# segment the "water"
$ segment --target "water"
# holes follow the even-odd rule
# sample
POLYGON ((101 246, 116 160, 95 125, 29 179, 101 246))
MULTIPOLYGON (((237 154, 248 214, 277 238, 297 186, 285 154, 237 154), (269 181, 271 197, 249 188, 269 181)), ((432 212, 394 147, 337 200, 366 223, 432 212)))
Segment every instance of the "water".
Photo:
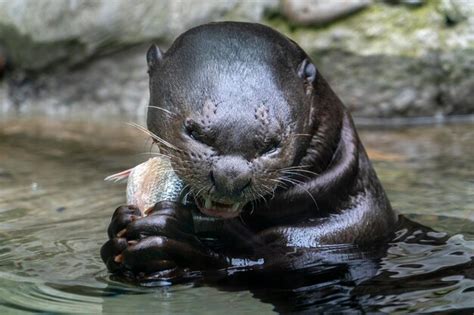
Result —
POLYGON ((292 267, 284 272, 277 270, 232 270, 229 274, 209 273, 174 286, 142 287, 111 279, 99 256, 99 249, 106 239, 105 231, 115 207, 125 202, 125 186, 103 183, 104 177, 144 160, 147 156, 136 154, 149 148, 143 138, 134 136, 134 130, 119 125, 102 127, 87 123, 14 121, 2 121, 0 125, 0 314, 40 312, 71 313, 131 313, 139 311, 150 313, 189 313, 198 314, 299 312, 331 311, 390 312, 437 312, 449 310, 474 310, 474 153, 474 130, 473 125, 413 128, 397 130, 365 130, 361 135, 394 207, 413 220, 434 228, 440 233, 428 233, 433 242, 417 239, 417 230, 407 232, 412 238, 371 252, 352 255, 338 249, 332 249, 333 257, 340 260, 333 263, 321 259, 321 254, 308 252, 295 256, 292 267), (45 133, 51 140, 42 140, 45 133), (448 237, 447 242, 435 242, 448 237))

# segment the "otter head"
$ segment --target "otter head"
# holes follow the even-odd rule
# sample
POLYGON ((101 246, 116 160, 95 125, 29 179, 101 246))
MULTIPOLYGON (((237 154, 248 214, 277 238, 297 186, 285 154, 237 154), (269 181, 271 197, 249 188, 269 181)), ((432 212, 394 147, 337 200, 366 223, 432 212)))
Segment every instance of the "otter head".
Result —
POLYGON ((195 28, 181 35, 164 55, 157 46, 153 45, 147 55, 150 79, 150 103, 147 120, 149 130, 163 140, 159 144, 160 150, 169 157, 177 175, 189 186, 195 198, 198 208, 207 215, 229 218, 239 215, 244 206, 261 199, 271 197, 278 187, 284 187, 292 184, 291 173, 298 173, 297 165, 308 145, 312 128, 312 88, 317 70, 298 46, 280 34, 264 26, 241 23, 214 23, 195 28))

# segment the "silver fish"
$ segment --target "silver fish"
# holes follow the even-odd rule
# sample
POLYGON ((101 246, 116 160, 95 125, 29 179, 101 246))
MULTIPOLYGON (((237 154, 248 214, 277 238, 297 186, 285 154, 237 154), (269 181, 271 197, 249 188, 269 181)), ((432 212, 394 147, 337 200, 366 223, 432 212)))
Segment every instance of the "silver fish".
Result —
POLYGON ((147 161, 138 165, 133 168, 107 177, 105 180, 110 181, 119 181, 128 178, 127 183, 127 188, 126 192, 127 204, 133 205, 137 206, 144 216, 158 201, 182 201, 182 193, 185 185, 177 176, 173 169, 169 160, 162 157, 153 157, 147 161))

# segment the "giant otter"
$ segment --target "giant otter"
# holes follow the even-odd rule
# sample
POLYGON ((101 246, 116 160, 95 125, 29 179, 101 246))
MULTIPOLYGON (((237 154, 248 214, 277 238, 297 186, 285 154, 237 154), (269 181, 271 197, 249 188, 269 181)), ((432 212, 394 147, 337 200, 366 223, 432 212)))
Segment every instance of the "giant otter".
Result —
POLYGON ((397 222, 397 216, 393 210, 359 139, 349 113, 305 52, 294 42, 271 28, 257 24, 229 22, 207 24, 191 29, 179 36, 165 54, 155 44, 148 50, 147 57, 150 85, 150 103, 147 120, 148 129, 162 139, 158 144, 162 153, 168 155, 176 172, 189 188, 196 205, 186 205, 175 202, 159 202, 147 217, 140 217, 140 212, 134 206, 122 206, 115 211, 108 232, 110 240, 102 247, 101 254, 110 271, 121 273, 145 275, 167 270, 208 269, 232 266, 238 257, 263 257, 266 249, 288 247, 313 248, 333 244, 354 244, 361 247, 385 240, 392 235, 397 222), (202 234, 196 220, 199 211, 207 226, 202 234))

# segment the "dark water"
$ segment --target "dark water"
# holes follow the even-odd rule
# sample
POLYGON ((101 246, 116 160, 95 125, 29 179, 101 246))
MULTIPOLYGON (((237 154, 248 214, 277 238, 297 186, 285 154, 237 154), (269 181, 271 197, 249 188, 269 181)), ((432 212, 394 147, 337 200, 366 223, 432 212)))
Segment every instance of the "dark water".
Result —
POLYGON ((91 141, 44 140, 12 127, 0 128, 0 313, 38 312, 79 313, 191 313, 195 314, 250 313, 337 311, 384 312, 472 312, 474 308, 474 153, 474 126, 457 126, 363 131, 361 135, 394 206, 411 219, 435 229, 440 233, 421 233, 415 229, 405 232, 405 241, 388 244, 386 248, 378 248, 355 252, 346 248, 330 248, 325 251, 292 252, 286 266, 266 269, 256 267, 251 271, 237 269, 200 275, 180 284, 170 286, 163 283, 158 287, 140 287, 115 280, 109 276, 99 257, 99 248, 106 239, 105 229, 116 206, 125 202, 124 186, 103 183, 104 176, 127 168, 147 157, 133 153, 145 151, 142 140, 136 140, 129 151, 113 144, 124 140, 119 133, 102 135, 91 133, 91 141), (97 145, 92 139, 100 136, 106 145, 97 145))

